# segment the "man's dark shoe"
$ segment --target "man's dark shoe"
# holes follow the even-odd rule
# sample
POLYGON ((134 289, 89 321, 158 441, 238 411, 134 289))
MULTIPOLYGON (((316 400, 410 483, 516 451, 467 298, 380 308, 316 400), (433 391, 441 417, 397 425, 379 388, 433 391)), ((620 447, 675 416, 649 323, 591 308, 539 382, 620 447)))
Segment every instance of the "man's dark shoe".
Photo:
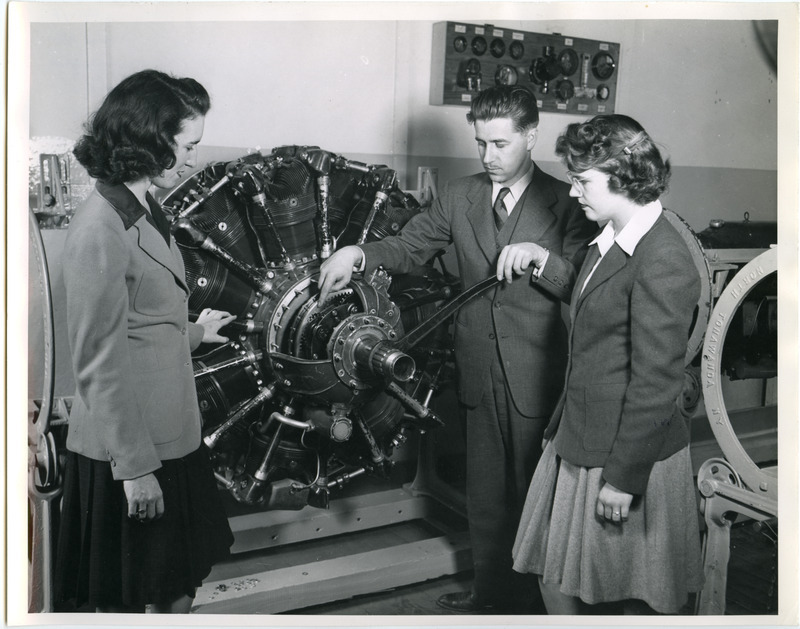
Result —
POLYGON ((438 598, 437 605, 450 611, 465 613, 492 613, 494 609, 491 605, 479 604, 471 591, 465 591, 445 594, 438 598))

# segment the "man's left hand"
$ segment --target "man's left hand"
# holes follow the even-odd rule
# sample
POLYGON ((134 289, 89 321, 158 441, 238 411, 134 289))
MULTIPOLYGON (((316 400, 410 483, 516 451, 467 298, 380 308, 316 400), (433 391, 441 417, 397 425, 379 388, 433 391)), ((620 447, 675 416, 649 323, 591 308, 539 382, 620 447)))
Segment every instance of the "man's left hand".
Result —
POLYGON ((541 267, 547 259, 547 250, 536 243, 515 243, 505 246, 500 254, 496 269, 496 275, 498 280, 505 280, 510 283, 515 275, 521 275, 532 263, 538 267, 541 267))

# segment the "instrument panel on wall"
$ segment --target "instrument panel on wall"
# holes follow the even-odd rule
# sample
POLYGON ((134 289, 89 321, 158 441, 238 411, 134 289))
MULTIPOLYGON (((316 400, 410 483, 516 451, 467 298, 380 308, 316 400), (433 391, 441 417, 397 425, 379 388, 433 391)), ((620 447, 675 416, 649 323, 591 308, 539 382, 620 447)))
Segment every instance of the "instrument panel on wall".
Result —
POLYGON ((468 105, 479 91, 492 85, 522 85, 534 91, 541 111, 547 112, 591 115, 614 112, 620 51, 619 43, 563 36, 559 34, 543 34, 511 29, 452 22, 434 23, 430 101, 431 105, 468 105))

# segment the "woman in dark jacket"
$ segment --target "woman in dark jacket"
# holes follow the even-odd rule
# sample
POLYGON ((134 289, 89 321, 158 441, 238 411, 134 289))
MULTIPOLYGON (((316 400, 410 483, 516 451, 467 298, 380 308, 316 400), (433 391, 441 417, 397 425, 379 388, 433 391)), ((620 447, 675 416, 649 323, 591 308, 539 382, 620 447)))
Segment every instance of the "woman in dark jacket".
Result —
POLYGON ((67 237, 64 265, 68 328, 76 386, 68 433, 64 496, 56 566, 56 605, 66 609, 89 605, 99 611, 132 612, 189 612, 196 588, 209 573, 213 563, 226 556, 233 540, 201 437, 201 426, 190 352, 202 342, 226 342, 217 332, 234 317, 218 311, 203 311, 196 324, 188 322, 188 293, 182 259, 160 207, 149 192, 149 187, 172 188, 193 165, 210 102, 207 92, 197 81, 148 70, 127 77, 109 93, 73 150, 78 160, 97 181, 95 189, 73 217, 67 237))
POLYGON ((566 165, 572 184, 571 196, 577 197, 588 218, 605 226, 592 243, 574 288, 570 308, 569 360, 564 390, 545 434, 547 445, 531 484, 513 551, 515 570, 538 574, 544 601, 550 614, 603 613, 676 613, 703 584, 699 529, 689 448, 688 424, 675 407, 682 388, 686 345, 701 282, 682 238, 665 218, 659 198, 666 188, 670 170, 653 141, 637 121, 622 115, 604 115, 580 124, 570 124, 557 142, 556 151, 566 165), (616 603, 613 607, 591 608, 599 603, 616 603))

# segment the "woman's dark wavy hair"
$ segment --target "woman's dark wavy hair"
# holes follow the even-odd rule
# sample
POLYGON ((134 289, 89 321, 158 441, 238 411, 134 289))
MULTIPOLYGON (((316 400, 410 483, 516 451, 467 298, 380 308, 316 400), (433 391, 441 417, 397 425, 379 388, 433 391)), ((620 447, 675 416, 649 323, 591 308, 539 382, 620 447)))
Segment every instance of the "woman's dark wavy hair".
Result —
POLYGON ((556 153, 570 172, 579 173, 593 168, 610 175, 609 190, 623 195, 639 205, 644 205, 658 199, 667 188, 671 172, 669 161, 664 159, 656 145, 640 124, 630 117, 617 114, 596 116, 587 122, 570 124, 556 142, 556 153))
POLYGON ((531 128, 537 128, 539 121, 539 113, 536 98, 526 87, 518 86, 495 85, 487 88, 480 92, 471 103, 470 110, 466 115, 468 123, 472 124, 477 120, 490 120, 498 118, 510 118, 513 122, 516 131, 523 132, 531 128))
POLYGON ((176 163, 174 138, 181 132, 185 120, 205 115, 210 107, 210 98, 204 87, 193 78, 177 78, 155 70, 144 70, 129 76, 111 90, 100 107, 84 126, 85 133, 76 143, 73 152, 78 161, 86 168, 90 176, 110 184, 119 184, 156 176, 176 163))

